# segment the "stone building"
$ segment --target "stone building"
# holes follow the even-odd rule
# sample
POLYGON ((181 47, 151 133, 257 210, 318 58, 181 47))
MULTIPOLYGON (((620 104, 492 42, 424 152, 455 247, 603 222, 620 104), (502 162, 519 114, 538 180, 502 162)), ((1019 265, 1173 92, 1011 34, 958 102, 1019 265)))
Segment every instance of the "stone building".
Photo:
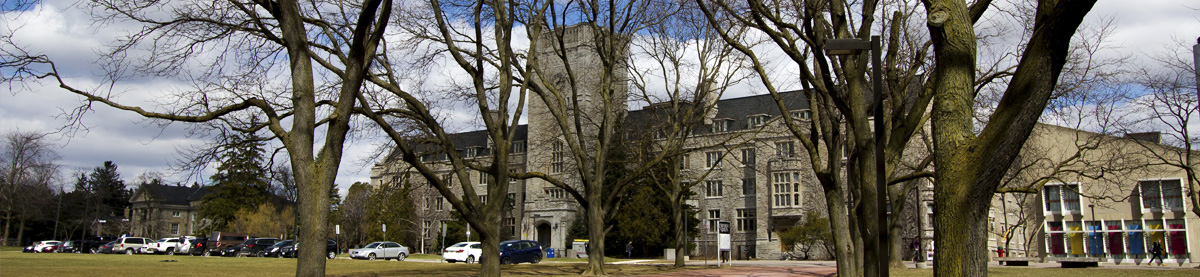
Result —
POLYGON ((1183 168, 1165 165, 1150 156, 1179 157, 1186 151, 1161 144, 1159 133, 1134 134, 1117 137, 1048 125, 1038 125, 1021 154, 1024 167, 1031 170, 1015 174, 1026 181, 1042 179, 1043 188, 1036 194, 1005 193, 996 197, 999 202, 992 207, 992 230, 1005 230, 1006 225, 1011 232, 993 231, 988 242, 993 251, 1004 244, 1005 234, 1014 238, 1008 247, 1018 254, 1054 260, 1069 258, 1098 258, 1100 262, 1143 264, 1150 259, 1149 251, 1152 244, 1158 241, 1166 253, 1165 262, 1180 264, 1194 263, 1200 250, 1200 218, 1191 212, 1193 203, 1187 196, 1188 177, 1183 168))
POLYGON ((208 193, 208 188, 200 186, 179 186, 147 184, 139 187, 133 194, 130 200, 129 216, 131 225, 130 235, 150 238, 173 237, 184 235, 192 235, 206 222, 198 215, 202 197, 208 193))
MULTIPOLYGON (((681 174, 692 185, 695 197, 688 200, 702 222, 700 235, 690 239, 700 246, 693 255, 715 248, 717 221, 731 222, 733 258, 779 259, 783 252, 778 234, 801 220, 808 211, 825 212, 824 196, 804 149, 786 128, 779 110, 770 95, 762 95, 716 100, 703 123, 694 128, 680 162, 681 174)), ((1200 226, 1194 215, 1187 214, 1187 201, 1180 202, 1179 185, 1184 179, 1181 171, 1162 168, 1128 173, 1102 186, 1084 176, 1054 176, 1060 183, 1049 182, 1041 194, 1007 193, 994 196, 991 214, 992 234, 987 244, 995 256, 997 247, 1008 247, 1008 255, 1064 257, 1079 256, 1103 257, 1111 261, 1133 261, 1141 258, 1149 241, 1164 241, 1173 261, 1190 261, 1198 248, 1196 230, 1200 226), (1099 191, 1089 195, 1103 195, 1113 187, 1123 188, 1127 197, 1082 199, 1069 191, 1099 191), (1106 239, 1087 242, 1081 237, 1090 233, 1085 228, 1096 228, 1106 239), (1103 245, 1107 252, 1085 252, 1082 246, 1103 245), (1155 191, 1160 196, 1144 197, 1142 191, 1155 191), (1086 208, 1095 204, 1095 214, 1086 208)), ((510 184, 503 224, 507 239, 537 240, 544 248, 567 249, 567 230, 576 217, 580 206, 565 191, 540 180, 514 180, 510 184)), ((528 102, 528 125, 521 126, 511 147, 510 169, 517 172, 540 171, 578 185, 578 177, 572 177, 572 161, 545 103, 533 95, 528 102)), ((932 221, 932 182, 919 180, 906 212, 900 238, 908 245, 919 236, 926 254, 936 251, 932 221)), ((451 208, 436 191, 425 186, 415 186, 421 232, 420 249, 430 250, 441 221, 450 219, 451 208)), ((1053 159, 1063 159, 1079 146, 1078 139, 1086 132, 1043 124, 1036 129, 1025 152, 1042 154, 1053 159)), ((372 184, 379 187, 393 186, 406 181, 425 182, 399 159, 389 158, 372 167, 372 184)), ((598 68, 596 59, 588 57, 589 28, 568 28, 566 45, 577 64, 570 65, 576 73, 598 68)), ((453 143, 463 158, 489 160, 492 144, 482 130, 455 134, 453 143)), ((625 113, 625 135, 656 131, 656 124, 665 124, 653 115, 662 105, 651 104, 625 113)), ((781 93, 788 112, 803 125, 812 116, 807 103, 799 92, 781 93)), ((419 157, 447 180, 456 178, 444 155, 433 152, 419 157)), ((581 89, 582 112, 600 112, 594 90, 581 89)), ((564 81, 562 64, 543 64, 552 69, 547 77, 561 87, 564 81)), ((488 184, 487 176, 479 172, 469 172, 471 183, 481 192, 488 184)), ((1114 140, 1102 148, 1129 149, 1129 141, 1114 140)), ((583 78, 578 81, 583 87, 599 85, 596 79, 583 78)), ((588 126, 582 127, 584 137, 596 131, 588 126)), ((1036 172, 1024 178, 1045 178, 1036 172)), ((911 251, 904 251, 904 259, 911 259, 911 251)), ((451 190, 461 193, 462 188, 452 186, 451 190)))

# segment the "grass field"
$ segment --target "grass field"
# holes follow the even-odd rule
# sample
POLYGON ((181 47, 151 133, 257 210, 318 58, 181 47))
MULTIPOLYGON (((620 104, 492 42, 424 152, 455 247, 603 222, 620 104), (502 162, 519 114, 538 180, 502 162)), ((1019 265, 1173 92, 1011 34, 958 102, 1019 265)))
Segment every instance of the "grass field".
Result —
MULTIPOLYGON (((0 252, 0 276, 244 276, 294 276, 296 259, 204 257, 189 256, 89 254, 21 253, 16 247, 5 247, 0 252)), ((370 261, 339 258, 327 262, 327 274, 332 276, 478 276, 479 266, 475 265, 404 261, 370 261)), ((989 269, 989 276, 1017 277, 1034 276, 1067 276, 1112 277, 1153 276, 1159 277, 1190 276, 1200 276, 1200 270, 1191 268, 1147 267, 1143 269, 1094 268, 1078 269, 1046 268, 994 267, 989 269)), ((547 259, 545 263, 502 266, 503 274, 513 276, 576 276, 585 269, 586 263, 570 263, 581 259, 547 259)), ((666 266, 648 265, 622 265, 610 264, 605 267, 610 275, 621 276, 655 274, 690 270, 705 269, 700 266, 693 266, 678 270, 666 266)), ((932 269, 891 270, 892 276, 932 276, 932 269)), ((415 254, 408 259, 431 261, 440 259, 439 255, 415 254)), ((745 274, 755 273, 747 268, 745 274)))
MULTIPOLYGON (((289 259, 244 257, 246 258, 148 255, 41 253, 24 253, 10 250, 0 252, 0 276, 224 276, 294 276, 296 259, 289 259)), ((375 261, 337 259, 327 261, 327 274, 333 276, 478 276, 479 265, 419 262, 375 261)), ((502 270, 505 275, 533 275, 572 276, 577 275, 585 269, 586 263, 542 263, 535 264, 503 265, 502 270)), ((605 268, 612 275, 637 275, 662 273, 675 271, 668 266, 624 265, 610 265, 605 268)), ((417 255, 409 258, 416 260, 439 260, 439 255, 417 255)), ((689 267, 684 270, 697 269, 702 267, 689 267)))

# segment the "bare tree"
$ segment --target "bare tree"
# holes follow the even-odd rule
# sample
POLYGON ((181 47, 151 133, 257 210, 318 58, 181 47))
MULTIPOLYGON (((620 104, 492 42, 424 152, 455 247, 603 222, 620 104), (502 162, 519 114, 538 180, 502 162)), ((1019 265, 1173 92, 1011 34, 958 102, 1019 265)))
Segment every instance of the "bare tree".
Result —
POLYGON ((645 105, 640 117, 629 121, 624 127, 627 131, 633 163, 645 163, 654 159, 660 154, 665 154, 665 158, 657 168, 648 172, 648 182, 668 197, 675 241, 675 267, 683 267, 687 251, 688 231, 684 218, 689 216, 684 204, 696 183, 687 180, 704 180, 715 168, 692 174, 680 174, 685 153, 701 150, 697 145, 718 145, 727 147, 726 153, 740 148, 726 144, 738 140, 750 140, 759 129, 754 129, 726 135, 721 138, 711 137, 702 142, 695 134, 703 133, 714 134, 728 132, 729 122, 714 122, 717 102, 729 87, 744 81, 749 75, 745 73, 746 59, 719 39, 694 2, 684 2, 677 13, 667 17, 658 24, 648 26, 645 33, 634 38, 631 43, 631 60, 628 65, 631 76, 632 101, 645 105), (639 63, 632 60, 651 61, 639 63))
POLYGON ((926 110, 932 98, 930 91, 922 88, 927 55, 929 46, 921 32, 910 26, 910 19, 915 13, 915 7, 900 4, 885 6, 876 1, 865 1, 860 6, 841 1, 697 1, 705 11, 709 23, 720 31, 735 26, 747 26, 757 32, 743 37, 721 32, 723 39, 749 57, 763 84, 775 99, 790 133, 801 142, 823 191, 825 203, 832 227, 839 274, 846 276, 873 275, 886 265, 874 258, 889 246, 877 244, 876 235, 884 226, 878 226, 878 198, 890 192, 875 190, 876 170, 882 170, 895 197, 903 197, 904 188, 896 188, 905 181, 931 175, 923 168, 901 170, 899 165, 914 136, 928 120, 926 110), (869 57, 863 54, 831 59, 824 52, 825 40, 837 38, 856 38, 866 41, 880 29, 887 46, 883 51, 884 91, 869 91, 867 75, 869 57), (800 123, 789 113, 780 93, 795 78, 791 76, 778 77, 770 68, 777 65, 753 47, 762 41, 786 55, 788 66, 795 65, 799 70, 799 86, 812 111, 812 123, 800 123), (872 131, 870 93, 881 93, 887 100, 881 108, 883 113, 885 148, 884 153, 876 153, 872 131), (884 155, 883 169, 877 169, 874 163, 875 155, 884 155), (877 13, 887 15, 878 30, 875 26, 877 13))
POLYGON ((26 221, 44 216, 53 203, 48 202, 52 193, 51 186, 58 173, 59 167, 56 163, 59 157, 46 134, 15 130, 3 135, 3 146, 0 150, 0 207, 4 221, 3 237, 0 241, 0 245, 7 243, 12 225, 16 220, 17 238, 18 244, 22 239, 26 221))
POLYGON ((968 6, 964 1, 942 0, 923 1, 928 17, 928 28, 933 42, 934 54, 931 86, 934 96, 932 122, 935 162, 939 168, 935 174, 935 220, 936 244, 940 247, 936 253, 935 276, 986 276, 986 212, 990 207, 994 193, 1048 104, 1068 54, 1071 38, 1095 2, 1091 0, 1041 1, 1037 4, 1032 32, 1019 56, 1020 60, 997 105, 995 111, 981 131, 975 131, 974 120, 977 46, 976 23, 990 6, 991 1, 978 1, 968 6))
POLYGON ((1161 128, 1164 138, 1159 142, 1140 140, 1135 140, 1143 151, 1138 151, 1154 164, 1168 166, 1183 171, 1186 177, 1186 188, 1181 192, 1190 203, 1191 213, 1200 216, 1200 177, 1196 167, 1200 164, 1200 155, 1197 151, 1200 144, 1200 131, 1191 126, 1200 112, 1200 86, 1193 62, 1187 59, 1191 54, 1186 44, 1178 42, 1178 45, 1153 58, 1158 62, 1150 67, 1141 68, 1133 82, 1147 89, 1149 93, 1132 101, 1142 114, 1138 117, 1130 131, 1154 131, 1141 128, 1161 128))

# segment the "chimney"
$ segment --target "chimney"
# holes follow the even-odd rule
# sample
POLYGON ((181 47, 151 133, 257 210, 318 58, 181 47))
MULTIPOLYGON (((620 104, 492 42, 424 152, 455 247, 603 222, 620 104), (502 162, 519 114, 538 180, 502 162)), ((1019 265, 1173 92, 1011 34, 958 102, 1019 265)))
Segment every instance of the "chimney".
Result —
POLYGON ((1142 132, 1140 133, 1126 133, 1124 137, 1130 139, 1131 139, 1161 144, 1161 132, 1142 132))

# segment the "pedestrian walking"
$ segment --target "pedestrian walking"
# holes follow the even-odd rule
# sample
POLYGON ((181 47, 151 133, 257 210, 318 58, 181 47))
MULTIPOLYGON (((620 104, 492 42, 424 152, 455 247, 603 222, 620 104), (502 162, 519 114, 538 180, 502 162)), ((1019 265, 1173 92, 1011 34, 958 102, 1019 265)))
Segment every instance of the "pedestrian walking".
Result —
POLYGON ((1163 263, 1163 250, 1162 246, 1159 242, 1155 241, 1152 246, 1151 249, 1152 258, 1150 260, 1150 264, 1153 264, 1154 261, 1157 257, 1160 267, 1163 263))
POLYGON ((627 253, 627 259, 632 257, 631 256, 633 248, 632 241, 628 242, 625 248, 625 249, 627 253))
POLYGON ((920 246, 919 239, 913 240, 910 246, 911 250, 912 248, 913 257, 913 261, 914 263, 919 262, 920 254, 919 248, 920 246))

